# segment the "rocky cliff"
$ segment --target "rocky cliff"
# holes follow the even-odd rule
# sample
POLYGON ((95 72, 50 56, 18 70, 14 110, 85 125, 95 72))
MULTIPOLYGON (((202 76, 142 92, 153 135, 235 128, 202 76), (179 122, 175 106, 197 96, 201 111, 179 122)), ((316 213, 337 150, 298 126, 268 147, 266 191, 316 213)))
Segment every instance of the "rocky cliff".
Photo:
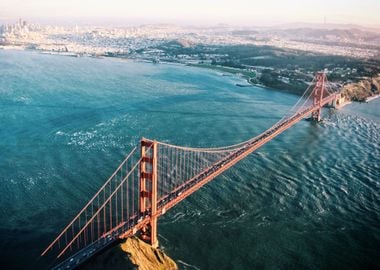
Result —
POLYGON ((127 254, 130 260, 133 265, 137 266, 137 269, 142 270, 151 270, 155 269, 170 270, 177 270, 178 268, 175 262, 170 258, 162 251, 159 249, 154 248, 142 241, 135 237, 128 239, 120 245, 121 249, 127 254))
POLYGON ((355 101, 364 102, 369 97, 380 94, 380 76, 376 77, 362 80, 356 83, 352 83, 348 84, 343 87, 342 92, 343 96, 344 96, 350 100, 355 101))
POLYGON ((118 270, 178 270, 177 264, 161 250, 153 248, 149 245, 135 237, 126 239, 126 241, 102 253, 80 267, 80 269, 87 270, 105 270, 107 269, 118 270))

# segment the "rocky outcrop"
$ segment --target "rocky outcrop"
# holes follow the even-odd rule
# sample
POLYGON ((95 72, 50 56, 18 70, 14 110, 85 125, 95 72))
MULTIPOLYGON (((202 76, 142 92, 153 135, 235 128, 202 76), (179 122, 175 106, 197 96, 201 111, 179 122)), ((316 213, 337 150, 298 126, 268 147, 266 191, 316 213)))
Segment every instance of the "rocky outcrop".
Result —
POLYGON ((177 270, 178 268, 175 262, 159 249, 154 248, 142 241, 135 237, 128 239, 120 245, 122 250, 127 253, 132 264, 137 267, 138 270, 177 270))
POLYGON ((342 95, 350 100, 355 101, 364 102, 369 97, 380 94, 380 76, 378 76, 378 77, 365 79, 360 81, 356 83, 351 83, 344 86, 342 90, 342 95))
POLYGON ((148 244, 140 240, 136 237, 132 237, 114 247, 109 249, 103 253, 96 256, 78 269, 91 270, 104 270, 108 269, 127 270, 178 270, 177 264, 162 251, 162 250, 154 248, 148 244))

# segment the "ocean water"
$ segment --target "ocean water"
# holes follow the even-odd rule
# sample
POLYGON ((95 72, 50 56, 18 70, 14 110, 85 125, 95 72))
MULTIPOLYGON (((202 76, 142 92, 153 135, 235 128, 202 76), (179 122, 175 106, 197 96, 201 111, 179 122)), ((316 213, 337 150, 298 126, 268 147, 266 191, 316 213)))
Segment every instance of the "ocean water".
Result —
MULTIPOLYGON (((277 121, 297 100, 297 96, 256 87, 241 88, 234 85, 242 80, 236 77, 227 77, 212 71, 176 65, 140 63, 114 59, 75 58, 29 52, 0 51, 0 269, 43 269, 51 266, 51 261, 38 257, 41 252, 97 190, 142 136, 186 146, 205 147, 233 144, 257 135, 277 121)), ((171 210, 159 220, 159 241, 164 250, 177 262, 181 269, 380 269, 380 151, 380 98, 367 104, 352 104, 340 110, 324 110, 324 122, 318 124, 302 121, 254 153, 171 210)))

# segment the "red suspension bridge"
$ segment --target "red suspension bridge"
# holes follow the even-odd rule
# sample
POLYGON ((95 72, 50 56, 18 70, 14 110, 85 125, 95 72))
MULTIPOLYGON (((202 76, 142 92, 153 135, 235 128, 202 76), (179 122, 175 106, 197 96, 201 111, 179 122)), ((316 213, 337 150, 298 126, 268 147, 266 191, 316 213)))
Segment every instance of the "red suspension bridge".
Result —
POLYGON ((320 121, 322 107, 328 104, 335 104, 339 99, 339 94, 335 93, 324 72, 318 72, 305 92, 295 105, 274 125, 259 135, 246 141, 233 145, 215 148, 194 148, 178 146, 142 138, 140 149, 134 148, 131 152, 94 196, 43 252, 42 255, 49 253, 53 254, 62 262, 54 268, 59 269, 69 269, 74 268, 92 256, 120 239, 126 238, 136 234, 153 246, 158 247, 157 230, 157 224, 158 218, 184 199, 254 151, 304 118, 309 116, 316 121, 320 121))

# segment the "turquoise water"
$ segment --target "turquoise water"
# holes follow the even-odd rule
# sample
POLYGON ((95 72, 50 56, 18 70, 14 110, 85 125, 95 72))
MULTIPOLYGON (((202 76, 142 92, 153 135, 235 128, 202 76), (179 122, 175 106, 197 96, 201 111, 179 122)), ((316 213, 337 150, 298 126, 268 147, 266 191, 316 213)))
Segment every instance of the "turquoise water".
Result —
MULTIPOLYGON (((211 71, 176 65, 138 63, 112 59, 76 58, 40 54, 34 52, 0 51, 0 264, 2 269, 48 268, 50 262, 39 258, 39 254, 95 192, 142 136, 181 145, 198 146, 217 146, 237 143, 260 133, 281 118, 282 114, 296 102, 297 96, 256 87, 242 88, 234 86, 240 79, 233 77, 225 77, 211 71)), ((185 269, 380 269, 378 255, 380 244, 380 128, 380 98, 367 104, 352 104, 338 111, 324 111, 324 122, 318 124, 302 121, 184 201, 159 220, 159 239, 161 247, 185 269)))

